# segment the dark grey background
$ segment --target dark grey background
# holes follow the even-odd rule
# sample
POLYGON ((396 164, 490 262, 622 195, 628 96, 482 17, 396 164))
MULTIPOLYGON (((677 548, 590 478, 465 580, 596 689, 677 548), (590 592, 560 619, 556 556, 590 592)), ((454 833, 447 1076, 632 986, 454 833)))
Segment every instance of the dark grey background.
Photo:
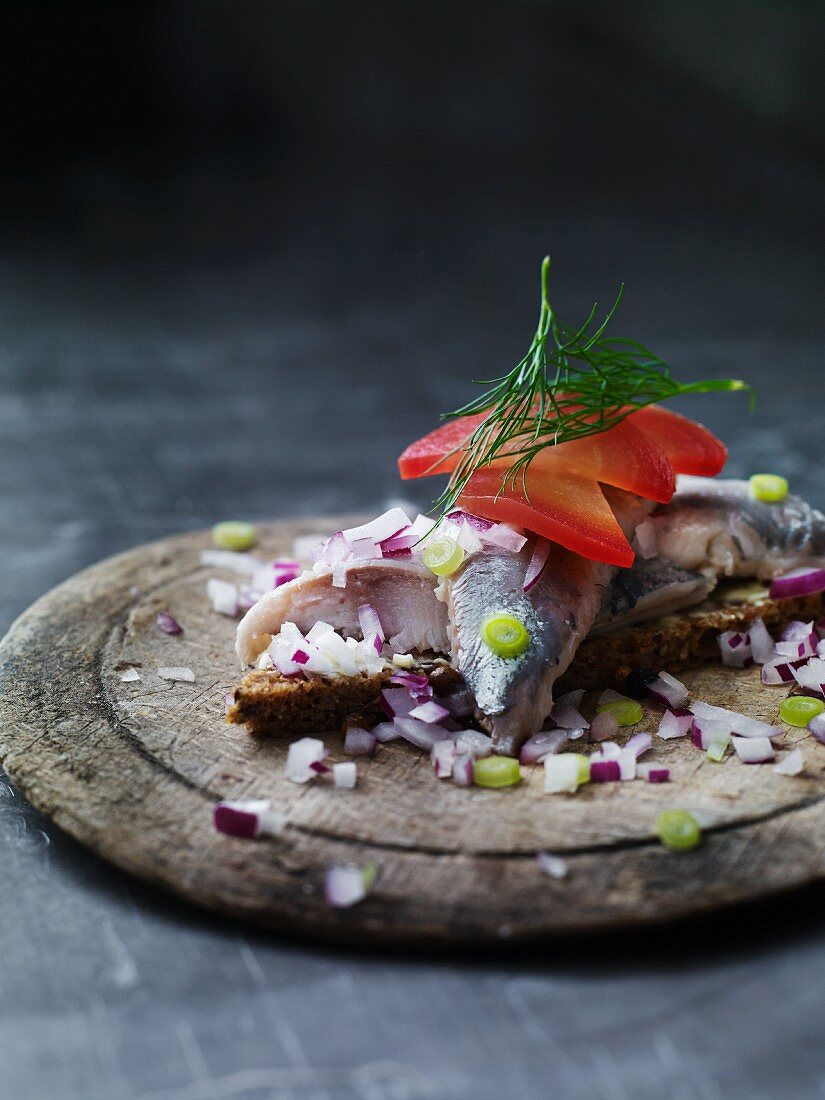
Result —
MULTIPOLYGON (((533 334, 540 255, 553 253, 558 308, 573 319, 627 281, 619 329, 649 341, 684 378, 731 373, 757 385, 759 410, 750 418, 740 397, 700 398, 681 404, 728 440, 732 475, 774 469, 822 507, 825 193, 820 81, 823 28, 818 6, 627 3, 328 4, 304 3, 30 4, 1 7, 0 385, 0 627, 74 570, 134 544, 233 515, 253 519, 380 506, 400 494, 426 503, 429 486, 398 483, 393 457, 482 378, 519 358, 533 334)), ((825 1097, 821 1028, 825 999, 825 895, 818 889, 681 927, 513 953, 469 950, 465 958, 355 954, 264 936, 208 916, 132 882, 80 849, 0 783, 0 1096, 38 1100, 223 1100, 602 1097, 611 1100, 825 1097)))

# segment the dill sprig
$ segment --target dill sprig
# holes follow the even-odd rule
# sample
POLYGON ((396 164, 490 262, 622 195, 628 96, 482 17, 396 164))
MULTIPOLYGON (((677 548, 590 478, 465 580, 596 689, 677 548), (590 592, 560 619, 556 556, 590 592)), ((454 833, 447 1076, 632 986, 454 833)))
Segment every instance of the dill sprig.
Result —
POLYGON ((443 414, 442 420, 488 412, 483 420, 459 449, 463 453, 447 487, 434 504, 442 516, 454 507, 475 471, 505 457, 513 460, 503 473, 500 493, 520 479, 526 496, 526 473, 535 456, 549 446, 600 433, 615 426, 635 410, 680 394, 748 390, 753 398, 751 387, 740 380, 712 379, 684 384, 672 378, 666 362, 636 340, 607 335, 607 329, 622 300, 624 283, 603 320, 593 329, 598 304, 594 304, 583 324, 576 328, 558 320, 548 298, 550 258, 545 256, 541 268, 541 309, 537 331, 528 353, 507 375, 477 383, 490 388, 454 412, 443 414))

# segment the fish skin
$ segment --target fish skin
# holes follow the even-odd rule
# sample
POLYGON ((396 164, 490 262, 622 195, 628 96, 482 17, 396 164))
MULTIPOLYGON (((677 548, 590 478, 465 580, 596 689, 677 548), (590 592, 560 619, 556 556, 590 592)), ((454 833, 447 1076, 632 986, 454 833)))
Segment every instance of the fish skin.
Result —
POLYGON ((715 587, 715 580, 699 572, 683 569, 674 563, 658 558, 638 559, 632 568, 618 570, 604 593, 603 603, 589 636, 595 636, 612 632, 627 626, 674 612, 703 601, 715 587))
POLYGON ((677 490, 670 503, 651 516, 659 556, 685 569, 701 572, 710 577, 752 577, 767 580, 800 566, 822 564, 825 560, 825 516, 797 496, 789 495, 781 502, 770 503, 752 499, 748 481, 681 476, 677 480, 677 490))
POLYGON ((414 559, 378 559, 347 563, 346 588, 333 587, 331 570, 317 567, 264 595, 244 616, 237 628, 236 651, 243 666, 252 664, 287 620, 293 622, 304 634, 318 621, 324 621, 346 634, 361 637, 357 608, 366 602, 375 606, 388 642, 396 652, 423 651, 448 652, 447 608, 433 597, 437 579, 421 562, 414 559))

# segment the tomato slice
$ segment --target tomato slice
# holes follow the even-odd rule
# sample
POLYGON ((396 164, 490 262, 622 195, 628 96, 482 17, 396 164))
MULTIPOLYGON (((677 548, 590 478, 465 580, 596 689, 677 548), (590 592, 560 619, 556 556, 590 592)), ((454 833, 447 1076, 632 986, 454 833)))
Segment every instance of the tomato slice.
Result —
MULTIPOLYGON (((556 479, 574 473, 619 488, 660 503, 669 503, 675 489, 675 474, 669 459, 657 443, 626 420, 608 431, 546 448, 535 457, 528 468, 535 472, 542 471, 546 477, 556 479)), ((399 459, 400 475, 406 479, 454 471, 462 453, 454 449, 462 447, 484 417, 480 414, 449 422, 406 449, 399 459)), ((511 461, 503 457, 490 468, 499 469, 499 478, 511 461)))
POLYGON ((651 405, 633 412, 626 422, 632 424, 661 449, 670 461, 676 473, 693 474, 703 476, 716 476, 725 465, 728 453, 725 445, 703 425, 659 405, 651 405))
POLYGON ((544 472, 528 467, 526 477, 527 497, 521 479, 501 492, 502 470, 486 467, 475 472, 458 502, 459 506, 470 512, 495 520, 522 526, 555 542, 584 557, 624 567, 632 566, 634 554, 601 489, 594 479, 567 472, 563 478, 548 478, 544 472))

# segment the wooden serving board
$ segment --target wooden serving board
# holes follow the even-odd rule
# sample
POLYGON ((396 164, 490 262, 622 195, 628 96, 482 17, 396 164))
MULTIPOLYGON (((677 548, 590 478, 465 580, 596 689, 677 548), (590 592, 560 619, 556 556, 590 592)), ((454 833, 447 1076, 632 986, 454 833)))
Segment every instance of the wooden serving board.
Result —
MULTIPOLYGON (((219 571, 201 566, 198 553, 210 544, 205 532, 143 546, 94 566, 45 595, 16 622, 0 646, 0 755, 13 782, 62 828, 116 865, 209 908, 277 929, 365 943, 537 938, 679 917, 808 883, 825 875, 825 750, 803 730, 789 730, 784 742, 803 748, 806 776, 791 779, 731 758, 716 766, 685 739, 656 743, 650 757, 671 768, 672 783, 631 782, 588 786, 572 797, 543 794, 543 768, 528 768, 520 786, 503 790, 463 789, 435 778, 426 755, 400 741, 382 746, 373 760, 360 762, 357 789, 339 790, 323 779, 300 787, 283 778, 287 742, 258 740, 223 721, 224 698, 238 672, 233 651, 235 622, 211 611, 205 595, 206 580, 219 571), (218 799, 266 798, 289 815, 284 836, 251 841, 220 836, 212 828, 212 806, 218 799), (329 909, 321 885, 329 863, 375 862, 378 874, 367 900, 350 910, 329 909), (669 806, 689 809, 705 827, 700 848, 682 855, 666 851, 652 833, 656 815, 669 806), (538 849, 562 854, 570 866, 565 881, 550 880, 535 863, 538 849), (170 683, 156 676, 160 666, 190 666, 195 683, 170 683), (166 636, 154 624, 159 610, 169 611, 185 627, 182 636, 166 636), (139 668, 141 681, 123 684, 118 674, 129 665, 139 668)), ((716 665, 685 677, 695 697, 775 722, 785 688, 761 689, 756 670, 730 671, 716 665)), ((341 518, 261 526, 261 554, 289 555, 295 535, 336 530, 341 518)), ((340 733, 323 734, 333 759, 343 759, 340 733)), ((654 707, 639 728, 655 729, 659 716, 654 707)))

